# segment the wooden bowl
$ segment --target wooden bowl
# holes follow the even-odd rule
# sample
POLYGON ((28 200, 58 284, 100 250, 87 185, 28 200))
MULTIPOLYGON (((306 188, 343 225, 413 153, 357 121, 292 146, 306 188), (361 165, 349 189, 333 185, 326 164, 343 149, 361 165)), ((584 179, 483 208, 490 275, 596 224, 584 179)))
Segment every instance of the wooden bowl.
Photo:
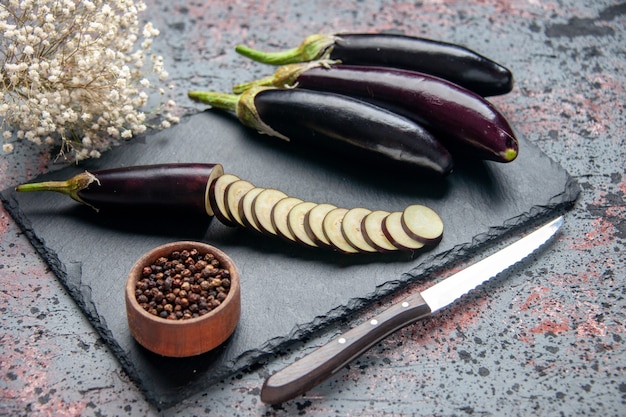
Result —
POLYGON ((240 279, 238 271, 233 261, 222 251, 205 243, 189 241, 180 241, 166 244, 155 248, 144 255, 137 261, 128 274, 125 293, 126 307, 128 322, 131 333, 138 343, 151 351, 164 356, 173 357, 185 357, 197 355, 210 351, 225 342, 235 330, 241 314, 240 287, 240 279), (219 262, 222 269, 228 269, 230 273, 230 288, 226 297, 219 306, 199 317, 175 320, 162 318, 146 311, 137 300, 135 292, 137 283, 142 277, 143 268, 152 265, 159 257, 168 257, 173 251, 197 249, 201 254, 212 253, 219 262))

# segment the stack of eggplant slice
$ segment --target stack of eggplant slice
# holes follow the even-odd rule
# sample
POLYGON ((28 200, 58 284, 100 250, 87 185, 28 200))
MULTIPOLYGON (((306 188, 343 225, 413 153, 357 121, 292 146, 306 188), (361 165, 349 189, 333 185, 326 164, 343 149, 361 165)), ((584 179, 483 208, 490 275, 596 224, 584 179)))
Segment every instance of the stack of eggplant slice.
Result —
POLYGON ((229 226, 239 226, 291 242, 314 248, 325 248, 348 254, 388 252, 402 250, 415 250, 438 243, 443 233, 443 223, 438 214, 428 207, 416 204, 408 206, 402 211, 388 212, 381 210, 371 210, 364 208, 342 208, 329 203, 316 203, 289 196, 277 189, 259 187, 232 174, 224 174, 212 181, 208 194, 211 210, 220 221, 229 226))

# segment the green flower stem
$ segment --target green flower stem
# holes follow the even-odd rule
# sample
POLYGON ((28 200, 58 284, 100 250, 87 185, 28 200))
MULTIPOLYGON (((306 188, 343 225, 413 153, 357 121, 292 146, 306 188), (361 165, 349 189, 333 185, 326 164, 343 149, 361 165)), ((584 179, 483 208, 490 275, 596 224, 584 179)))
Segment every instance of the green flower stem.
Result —
POLYGON ((335 41, 335 35, 315 34, 309 36, 298 46, 294 48, 282 51, 274 52, 267 52, 261 51, 242 45, 237 45, 235 49, 238 53, 257 62, 274 65, 282 65, 303 62, 307 62, 324 58, 329 52, 329 48, 332 47, 335 41))

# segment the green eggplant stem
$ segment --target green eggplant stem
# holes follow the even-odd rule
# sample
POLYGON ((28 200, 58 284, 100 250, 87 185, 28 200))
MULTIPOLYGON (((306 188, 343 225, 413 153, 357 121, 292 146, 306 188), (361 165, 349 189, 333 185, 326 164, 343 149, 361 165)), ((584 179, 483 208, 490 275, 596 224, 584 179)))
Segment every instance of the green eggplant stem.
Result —
POLYGON ((300 75, 310 69, 318 67, 329 68, 334 64, 338 64, 340 61, 323 59, 310 62, 281 65, 271 76, 266 77, 253 81, 237 84, 233 86, 233 92, 239 94, 255 86, 273 86, 279 88, 292 88, 297 86, 297 80, 300 75))
POLYGON ((232 94, 208 91, 189 91, 188 96, 194 101, 205 104, 218 109, 234 112, 242 123, 263 133, 278 137, 288 141, 290 139, 268 126, 261 119, 254 103, 254 99, 256 95, 264 90, 275 88, 253 85, 248 89, 241 94, 232 94))
POLYGON ((52 191, 61 193, 69 196, 73 199, 81 203, 86 204, 78 195, 79 192, 85 189, 94 182, 100 184, 100 183, 96 176, 86 171, 83 172, 65 181, 48 181, 36 183, 28 183, 19 185, 16 187, 16 191, 21 192, 29 192, 52 191))
POLYGON ((197 102, 209 105, 216 108, 232 112, 236 112, 239 100, 239 95, 207 91, 188 91, 188 97, 197 102))
POLYGON ((266 77, 260 79, 234 85, 232 89, 233 93, 240 94, 248 90, 253 87, 260 86, 270 86, 274 85, 274 75, 266 77))
POLYGON ((244 45, 237 45, 235 49, 237 53, 258 62, 273 65, 282 65, 303 62, 307 62, 324 58, 330 52, 330 48, 334 43, 336 38, 334 35, 320 34, 316 34, 306 37, 301 44, 294 48, 282 51, 272 52, 266 52, 253 49, 244 45))

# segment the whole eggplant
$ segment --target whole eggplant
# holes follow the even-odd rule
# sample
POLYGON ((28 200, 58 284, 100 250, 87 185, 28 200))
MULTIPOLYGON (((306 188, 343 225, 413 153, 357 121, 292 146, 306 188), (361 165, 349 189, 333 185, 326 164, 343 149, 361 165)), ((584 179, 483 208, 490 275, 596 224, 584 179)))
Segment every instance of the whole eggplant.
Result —
POLYGON ((342 65, 336 65, 328 61, 319 61, 310 63, 285 65, 277 70, 272 76, 255 82, 237 85, 234 90, 240 92, 253 85, 273 85, 279 87, 293 87, 342 94, 364 100, 405 116, 426 127, 454 153, 460 154, 471 153, 474 157, 501 162, 510 162, 517 157, 519 145, 514 133, 506 118, 486 99, 475 93, 449 81, 423 73, 391 68, 342 65))
POLYGON ((417 71, 437 76, 458 84, 483 96, 491 96, 505 94, 513 89, 513 76, 510 70, 496 62, 472 50, 460 45, 418 37, 394 34, 343 33, 334 35, 322 34, 309 35, 297 48, 276 52, 263 52, 241 45, 236 46, 237 52, 256 61, 276 65, 281 65, 325 59, 338 60, 347 65, 382 66, 417 71))
POLYGON ((446 176, 453 170, 453 160, 447 149, 422 127, 405 117, 366 102, 337 94, 301 89, 280 89, 272 87, 252 87, 240 95, 195 91, 188 92, 190 98, 211 106, 235 112, 240 120, 246 125, 264 133, 287 140, 293 140, 315 148, 321 147, 352 156, 356 153, 366 159, 372 158, 378 162, 392 162, 396 168, 415 168, 446 176))
POLYGON ((21 184, 16 187, 17 192, 53 191, 65 194, 77 201, 100 211, 143 211, 148 215, 160 212, 183 212, 191 214, 214 214, 208 202, 208 191, 211 182, 223 174, 222 164, 178 163, 179 164, 158 164, 117 168, 90 172, 85 171, 65 181, 53 181, 21 184))

